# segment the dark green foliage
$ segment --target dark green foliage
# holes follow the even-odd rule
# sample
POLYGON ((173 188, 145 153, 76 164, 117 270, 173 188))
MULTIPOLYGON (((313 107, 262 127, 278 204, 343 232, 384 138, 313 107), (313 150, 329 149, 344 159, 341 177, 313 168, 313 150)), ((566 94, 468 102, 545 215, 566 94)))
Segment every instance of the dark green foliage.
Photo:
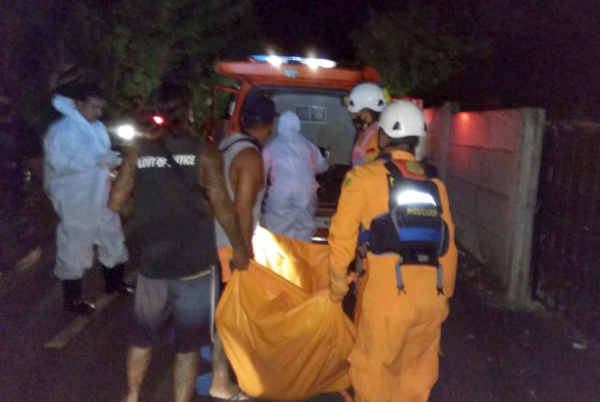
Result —
MULTIPOLYGON (((92 0, 86 5, 82 2, 73 18, 74 36, 87 37, 97 46, 83 59, 89 62, 87 69, 101 76, 111 97, 113 107, 116 112, 126 112, 136 101, 144 102, 163 80, 175 81, 188 86, 193 90, 197 106, 201 104, 199 98, 205 98, 214 79, 212 68, 215 61, 221 57, 243 57, 247 55, 254 26, 250 1, 218 0, 157 0, 153 1, 135 0, 122 0, 100 9, 95 6, 98 2, 92 0), (96 15, 96 19, 87 19, 85 13, 96 15)), ((77 44, 85 48, 88 41, 81 40, 77 44)))
POLYGON ((26 16, 26 24, 16 24, 18 35, 4 51, 11 54, 10 67, 15 76, 5 87, 5 92, 15 100, 26 121, 40 134, 53 116, 48 108, 50 95, 58 88, 67 88, 75 82, 94 81, 103 86, 108 98, 108 118, 129 114, 137 105, 145 103, 151 94, 165 80, 178 82, 191 88, 194 94, 194 103, 203 110, 197 109, 198 118, 202 119, 210 88, 217 78, 213 72, 213 65, 218 58, 245 58, 255 46, 253 42, 256 30, 250 0, 244 0, 54 0, 36 8, 36 2, 26 0, 14 4, 13 16, 4 17, 9 21, 18 21, 19 16, 26 16), (25 81, 28 88, 22 88, 25 81))
POLYGON ((374 66, 381 72, 384 85, 396 96, 414 95, 415 90, 427 90, 443 82, 466 67, 466 63, 486 57, 488 44, 485 39, 476 33, 474 15, 474 10, 454 6, 452 2, 439 1, 427 4, 416 1, 406 3, 401 6, 386 10, 372 16, 366 25, 352 35, 360 62, 374 66))

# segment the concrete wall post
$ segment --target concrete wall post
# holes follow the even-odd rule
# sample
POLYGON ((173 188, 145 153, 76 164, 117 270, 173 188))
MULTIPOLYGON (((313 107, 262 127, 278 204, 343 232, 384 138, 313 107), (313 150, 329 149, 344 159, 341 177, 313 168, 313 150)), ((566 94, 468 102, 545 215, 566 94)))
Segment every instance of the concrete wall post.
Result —
POLYGON ((508 305, 514 308, 525 308, 531 300, 531 277, 530 270, 534 225, 534 220, 537 196, 538 181, 542 154, 542 145, 545 123, 545 113, 544 109, 524 108, 520 110, 523 115, 523 134, 519 154, 518 180, 514 193, 512 234, 512 250, 510 262, 510 273, 507 294, 508 305))

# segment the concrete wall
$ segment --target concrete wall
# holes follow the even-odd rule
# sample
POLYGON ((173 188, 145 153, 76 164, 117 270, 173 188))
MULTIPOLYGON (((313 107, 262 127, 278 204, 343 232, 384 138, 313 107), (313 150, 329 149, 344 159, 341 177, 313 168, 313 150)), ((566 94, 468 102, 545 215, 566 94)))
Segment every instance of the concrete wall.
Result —
POLYGON ((544 111, 537 109, 517 109, 493 111, 453 113, 459 108, 453 104, 446 104, 438 109, 429 109, 425 112, 428 123, 427 158, 438 167, 440 176, 447 184, 459 243, 487 266, 507 289, 507 301, 514 305, 522 305, 528 301, 529 267, 533 221, 544 121, 544 111))

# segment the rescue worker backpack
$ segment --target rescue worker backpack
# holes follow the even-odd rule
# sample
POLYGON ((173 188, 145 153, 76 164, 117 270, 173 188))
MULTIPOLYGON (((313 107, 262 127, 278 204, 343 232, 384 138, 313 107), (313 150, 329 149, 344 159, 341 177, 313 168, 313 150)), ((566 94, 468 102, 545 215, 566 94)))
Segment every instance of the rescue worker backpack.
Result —
POLYGON ((396 267, 397 285, 400 290, 404 290, 400 266, 404 264, 434 266, 438 271, 438 281, 437 285, 438 293, 443 293, 441 269, 438 257, 444 254, 448 247, 448 228, 442 217, 442 211, 438 187, 426 173, 425 169, 418 161, 389 160, 384 164, 388 171, 389 203, 388 211, 376 217, 371 221, 369 233, 369 250, 374 254, 394 253, 400 255, 396 267))

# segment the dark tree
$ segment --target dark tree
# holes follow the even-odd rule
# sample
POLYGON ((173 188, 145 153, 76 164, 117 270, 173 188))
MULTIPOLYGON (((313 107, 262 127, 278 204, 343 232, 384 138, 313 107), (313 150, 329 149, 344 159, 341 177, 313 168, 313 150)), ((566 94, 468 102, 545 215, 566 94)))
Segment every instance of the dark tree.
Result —
POLYGON ((137 104, 145 101, 163 80, 176 81, 190 87, 193 91, 197 105, 205 105, 212 82, 216 79, 212 69, 217 58, 234 58, 245 57, 253 47, 256 29, 250 0, 108 0, 100 2, 95 0, 57 0, 46 2, 40 7, 37 2, 25 0, 3 8, 8 11, 2 19, 10 24, 11 40, 1 50, 11 56, 4 60, 2 67, 12 74, 2 84, 18 105, 21 113, 39 133, 43 132, 48 123, 48 106, 50 95, 56 88, 66 86, 77 81, 94 80, 104 86, 109 98, 109 114, 116 115, 127 113, 137 104))
POLYGON ((474 9, 463 7, 455 2, 441 1, 426 4, 415 1, 391 8, 376 11, 367 24, 352 34, 359 61, 374 66, 382 73, 383 83, 396 96, 415 95, 415 91, 425 91, 438 85, 465 68, 468 63, 487 58, 490 43, 481 34, 476 22, 474 9))

